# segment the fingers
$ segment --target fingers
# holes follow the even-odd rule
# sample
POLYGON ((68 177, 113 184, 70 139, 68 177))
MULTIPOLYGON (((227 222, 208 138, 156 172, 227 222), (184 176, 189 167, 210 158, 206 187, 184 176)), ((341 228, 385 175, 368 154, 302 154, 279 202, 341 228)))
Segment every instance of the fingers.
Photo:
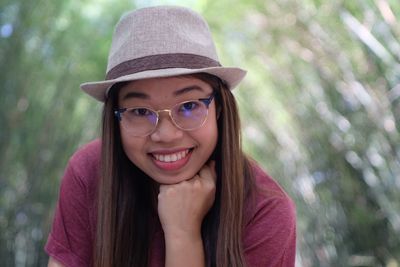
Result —
POLYGON ((210 161, 209 163, 205 165, 200 169, 199 174, 200 178, 211 181, 215 183, 217 178, 216 176, 215 165, 215 161, 210 161))
POLYGON ((210 161, 202 167, 196 175, 190 179, 176 184, 164 184, 160 185, 159 189, 159 193, 163 195, 168 194, 170 195, 176 193, 174 192, 183 188, 194 186, 196 188, 201 187, 205 185, 210 189, 215 188, 217 177, 215 169, 215 161, 210 161))
POLYGON ((210 162, 204 165, 196 175, 190 179, 176 184, 160 185, 158 197, 158 213, 164 232, 168 235, 179 233, 198 233, 201 227, 201 223, 205 216, 212 206, 215 200, 216 182, 215 162, 210 162))
POLYGON ((168 191, 170 194, 173 193, 174 189, 174 184, 171 185, 167 184, 161 184, 159 187, 159 193, 162 194, 166 194, 168 191))
POLYGON ((215 161, 211 160, 200 169, 198 173, 191 178, 187 180, 180 182, 176 184, 160 184, 159 191, 161 193, 165 192, 166 190, 170 190, 174 188, 179 185, 199 183, 210 183, 215 185, 217 178, 216 172, 215 169, 215 161))

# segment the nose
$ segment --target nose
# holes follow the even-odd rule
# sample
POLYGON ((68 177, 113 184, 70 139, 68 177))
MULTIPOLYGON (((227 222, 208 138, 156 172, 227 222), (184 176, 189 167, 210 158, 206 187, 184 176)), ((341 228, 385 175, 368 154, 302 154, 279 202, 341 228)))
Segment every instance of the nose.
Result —
POLYGON ((159 120, 156 128, 154 132, 150 135, 151 139, 155 142, 166 142, 166 143, 175 141, 180 140, 183 136, 183 131, 176 126, 169 115, 168 112, 163 112, 163 114, 160 114, 159 120))

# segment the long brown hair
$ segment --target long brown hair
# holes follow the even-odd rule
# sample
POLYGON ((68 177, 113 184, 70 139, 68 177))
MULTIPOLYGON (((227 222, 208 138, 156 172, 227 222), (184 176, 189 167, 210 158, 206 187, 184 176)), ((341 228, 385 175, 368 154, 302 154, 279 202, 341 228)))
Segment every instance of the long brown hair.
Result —
MULTIPOLYGON (((157 189, 155 182, 138 168, 128 159, 123 150, 120 134, 119 125, 114 116, 114 110, 118 105, 118 96, 119 90, 124 84, 113 85, 105 102, 103 113, 102 156, 102 169, 98 192, 98 217, 94 251, 94 266, 99 267, 122 266, 148 266, 151 254, 150 248, 152 238, 158 221, 158 217, 156 209, 157 189)), ((202 73, 189 75, 207 83, 215 90, 218 121, 218 142, 213 154, 216 164, 217 181, 215 202, 203 221, 202 226, 202 234, 207 266, 230 267, 239 267, 246 266, 242 246, 242 234, 245 203, 248 203, 253 190, 253 178, 249 161, 242 151, 241 144, 239 116, 235 99, 231 92, 220 79, 212 75, 202 73)))

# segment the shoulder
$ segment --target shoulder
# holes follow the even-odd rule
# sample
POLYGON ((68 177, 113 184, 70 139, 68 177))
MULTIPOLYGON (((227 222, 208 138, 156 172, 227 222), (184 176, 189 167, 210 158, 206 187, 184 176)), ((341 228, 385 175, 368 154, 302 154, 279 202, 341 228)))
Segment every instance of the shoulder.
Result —
POLYGON ((270 192, 270 193, 274 193, 273 195, 275 196, 288 197, 287 193, 286 193, 276 180, 274 179, 261 168, 258 164, 254 163, 251 164, 252 169, 252 173, 254 177, 255 184, 257 189, 266 190, 270 192))
POLYGON ((87 173, 97 174, 100 166, 101 154, 101 139, 96 139, 80 147, 71 157, 69 161, 69 167, 73 168, 74 172, 78 174, 89 174, 87 173))
POLYGON ((296 210, 294 202, 278 183, 258 166, 253 163, 252 168, 255 187, 251 196, 246 206, 245 214, 244 243, 244 250, 250 266, 294 266, 294 262, 296 241, 296 210))
POLYGON ((252 169, 254 184, 254 189, 250 204, 248 205, 247 214, 249 219, 248 224, 254 223, 255 220, 262 220, 268 222, 286 221, 290 224, 295 223, 296 212, 295 205, 293 201, 283 188, 258 165, 252 163, 252 169), (274 216, 266 216, 273 213, 274 216))
POLYGON ((76 151, 71 157, 66 168, 62 183, 63 185, 72 183, 85 189, 91 191, 96 187, 97 179, 100 173, 101 147, 101 142, 98 138, 80 147, 76 151))
POLYGON ((100 165, 101 151, 101 145, 100 140, 94 140, 78 149, 71 157, 62 179, 59 194, 58 201, 51 231, 45 249, 49 255, 66 266, 89 266, 91 261, 92 244, 94 239, 95 233, 97 213, 96 202, 96 196, 100 165))
POLYGON ((100 139, 96 139, 82 146, 74 153, 70 159, 69 164, 74 166, 75 169, 79 169, 84 170, 90 167, 94 168, 99 166, 101 155, 101 141, 100 139))

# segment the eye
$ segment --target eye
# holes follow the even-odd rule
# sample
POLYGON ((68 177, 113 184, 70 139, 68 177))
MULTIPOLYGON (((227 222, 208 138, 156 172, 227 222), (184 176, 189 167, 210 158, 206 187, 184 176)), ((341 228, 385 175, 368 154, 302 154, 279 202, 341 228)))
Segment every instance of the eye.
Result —
POLYGON ((188 111, 192 111, 199 107, 199 103, 198 103, 195 101, 188 101, 190 102, 186 102, 180 105, 179 110, 183 112, 188 111))
POLYGON ((130 114, 136 116, 149 116, 153 114, 149 109, 143 108, 134 108, 130 110, 130 114))

